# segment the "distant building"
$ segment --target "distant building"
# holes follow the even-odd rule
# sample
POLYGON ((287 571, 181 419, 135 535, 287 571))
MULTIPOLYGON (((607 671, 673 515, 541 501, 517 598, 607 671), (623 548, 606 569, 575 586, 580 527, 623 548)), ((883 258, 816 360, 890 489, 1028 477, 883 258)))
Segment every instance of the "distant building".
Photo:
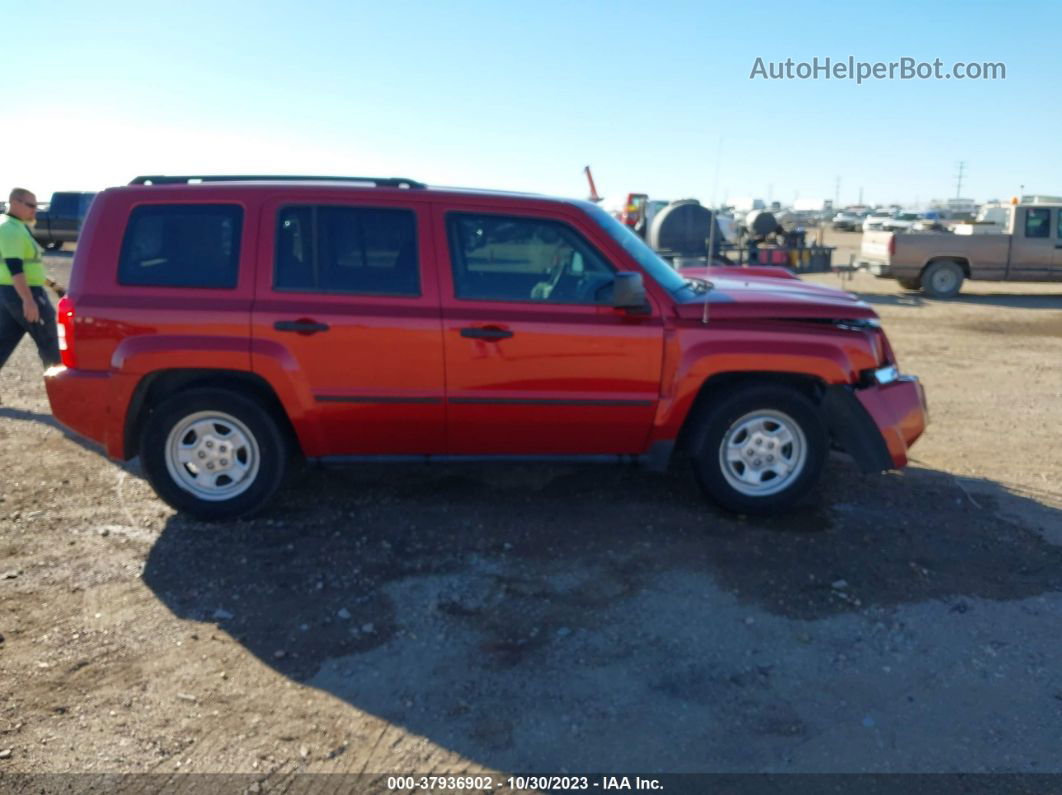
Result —
POLYGON ((977 204, 975 200, 968 198, 951 198, 947 199, 932 199, 929 204, 929 209, 950 213, 975 213, 977 209, 977 204))
POLYGON ((735 212, 747 212, 753 210, 761 210, 766 209, 766 204, 763 199, 750 197, 731 197, 726 200, 726 205, 732 207, 735 212))
POLYGON ((828 212, 833 210, 833 203, 832 199, 818 198, 801 198, 794 201, 793 210, 800 212, 828 212))

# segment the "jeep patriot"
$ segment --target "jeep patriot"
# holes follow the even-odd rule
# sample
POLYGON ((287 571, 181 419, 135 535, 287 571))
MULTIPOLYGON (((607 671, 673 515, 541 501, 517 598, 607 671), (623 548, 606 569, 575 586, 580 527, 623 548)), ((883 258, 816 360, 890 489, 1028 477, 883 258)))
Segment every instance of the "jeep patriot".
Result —
POLYGON ((902 375, 874 310, 851 294, 802 282, 783 268, 722 268, 676 272, 630 230, 590 202, 511 193, 433 188, 405 178, 145 177, 98 194, 88 213, 74 259, 69 294, 59 303, 61 365, 46 371, 46 388, 55 418, 120 461, 139 455, 150 484, 171 507, 203 519, 233 518, 259 512, 276 492, 294 455, 316 462, 521 460, 634 462, 662 470, 675 458, 688 461, 707 496, 733 512, 771 512, 792 504, 816 483, 830 447, 845 450, 865 473, 901 468, 928 419, 918 379, 902 375))

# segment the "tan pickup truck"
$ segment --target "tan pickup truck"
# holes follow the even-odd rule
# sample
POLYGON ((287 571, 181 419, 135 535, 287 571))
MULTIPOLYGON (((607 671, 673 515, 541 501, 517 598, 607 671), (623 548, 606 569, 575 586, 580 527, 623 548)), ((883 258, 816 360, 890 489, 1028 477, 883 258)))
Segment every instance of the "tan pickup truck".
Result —
POLYGON ((896 279, 905 289, 922 291, 932 298, 951 298, 958 294, 965 279, 997 281, 1062 281, 1062 204, 1021 204, 1013 207, 1003 231, 985 234, 864 232, 858 263, 878 277, 896 279))

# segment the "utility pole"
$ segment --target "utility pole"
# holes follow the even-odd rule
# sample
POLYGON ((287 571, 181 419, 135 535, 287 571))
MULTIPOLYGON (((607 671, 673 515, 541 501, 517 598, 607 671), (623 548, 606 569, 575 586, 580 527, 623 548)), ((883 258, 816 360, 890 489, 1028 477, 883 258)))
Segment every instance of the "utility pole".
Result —
POLYGON ((965 161, 959 161, 958 168, 956 194, 956 199, 961 198, 962 185, 965 167, 965 161))
POLYGON ((839 195, 840 191, 841 179, 840 174, 835 177, 834 208, 839 210, 839 195))
POLYGON ((863 205, 863 188, 862 185, 859 189, 859 195, 858 204, 861 208, 863 205))

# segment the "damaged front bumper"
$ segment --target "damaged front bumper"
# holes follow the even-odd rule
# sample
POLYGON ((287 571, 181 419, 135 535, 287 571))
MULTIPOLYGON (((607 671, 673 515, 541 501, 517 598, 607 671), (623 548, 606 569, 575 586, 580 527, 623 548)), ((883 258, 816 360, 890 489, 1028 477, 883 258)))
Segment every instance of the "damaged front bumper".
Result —
POLYGON ((893 366, 889 366, 873 372, 868 386, 835 385, 828 388, 822 405, 826 421, 834 441, 854 458, 862 471, 867 473, 902 468, 908 463, 908 450, 924 431, 928 423, 928 410, 922 385, 916 377, 900 375, 893 366))

